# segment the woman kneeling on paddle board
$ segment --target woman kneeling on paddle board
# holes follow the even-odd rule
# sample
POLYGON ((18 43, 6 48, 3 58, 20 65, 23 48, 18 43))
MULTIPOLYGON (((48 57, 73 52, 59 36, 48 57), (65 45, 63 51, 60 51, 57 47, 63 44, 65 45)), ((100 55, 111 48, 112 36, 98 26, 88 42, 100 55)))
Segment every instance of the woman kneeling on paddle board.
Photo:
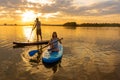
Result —
POLYGON ((60 43, 61 43, 61 42, 57 36, 57 34, 58 33, 54 32, 52 33, 52 37, 49 43, 50 44, 50 48, 49 51, 59 51, 58 44, 58 39, 60 43))

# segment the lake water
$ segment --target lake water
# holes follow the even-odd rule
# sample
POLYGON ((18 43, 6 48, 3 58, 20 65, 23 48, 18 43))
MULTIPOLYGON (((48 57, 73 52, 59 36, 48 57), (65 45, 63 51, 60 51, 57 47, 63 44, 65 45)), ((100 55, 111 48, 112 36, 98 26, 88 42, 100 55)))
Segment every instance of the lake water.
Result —
POLYGON ((52 32, 55 31, 58 33, 59 38, 63 37, 62 43, 64 47, 64 51, 62 61, 57 64, 48 68, 42 63, 42 61, 41 60, 39 64, 33 62, 29 62, 30 59, 36 57, 30 57, 28 54, 29 51, 37 49, 37 46, 29 46, 22 48, 13 48, 14 45, 11 43, 14 41, 27 42, 30 38, 30 41, 36 41, 35 30, 33 33, 31 37, 30 36, 31 30, 31 26, 0 26, 0 76, 0 80, 120 80, 120 27, 80 27, 74 28, 70 27, 48 26, 42 26, 42 32, 44 41, 45 40, 49 40, 51 37, 52 32))

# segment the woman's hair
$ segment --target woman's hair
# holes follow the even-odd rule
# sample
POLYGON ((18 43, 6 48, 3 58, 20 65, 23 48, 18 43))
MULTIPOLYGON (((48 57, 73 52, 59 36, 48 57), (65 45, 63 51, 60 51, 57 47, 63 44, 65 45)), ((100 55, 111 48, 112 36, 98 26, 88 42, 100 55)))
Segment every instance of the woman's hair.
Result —
POLYGON ((52 33, 52 38, 57 37, 57 33, 55 32, 52 33))

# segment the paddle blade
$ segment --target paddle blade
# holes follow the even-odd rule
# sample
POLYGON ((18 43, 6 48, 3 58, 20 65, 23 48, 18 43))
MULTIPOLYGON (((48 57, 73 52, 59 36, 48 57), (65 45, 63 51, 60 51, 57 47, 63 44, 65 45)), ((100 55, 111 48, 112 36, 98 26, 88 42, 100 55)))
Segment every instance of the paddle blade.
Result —
POLYGON ((32 56, 36 54, 36 53, 40 51, 38 50, 33 50, 29 52, 29 55, 32 56))

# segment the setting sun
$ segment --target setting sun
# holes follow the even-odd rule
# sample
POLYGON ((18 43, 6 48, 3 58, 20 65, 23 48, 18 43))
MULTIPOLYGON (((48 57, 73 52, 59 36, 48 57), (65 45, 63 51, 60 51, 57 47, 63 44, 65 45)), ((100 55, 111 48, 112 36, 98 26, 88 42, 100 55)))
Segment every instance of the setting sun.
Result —
POLYGON ((30 22, 34 20, 37 16, 33 11, 28 11, 22 14, 22 21, 25 22, 30 22))

